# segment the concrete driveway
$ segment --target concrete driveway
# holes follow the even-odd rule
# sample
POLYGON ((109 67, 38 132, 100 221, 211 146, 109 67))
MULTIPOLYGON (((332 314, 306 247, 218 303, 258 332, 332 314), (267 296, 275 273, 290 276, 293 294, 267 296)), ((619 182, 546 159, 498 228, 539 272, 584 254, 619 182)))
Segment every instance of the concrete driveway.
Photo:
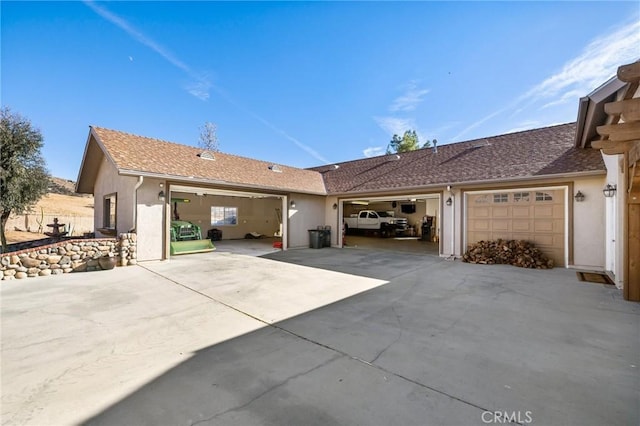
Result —
POLYGON ((262 258, 216 252, 102 272, 1 283, 0 288, 2 315, 2 424, 141 424, 158 425, 343 424, 384 425, 443 424, 447 425, 504 423, 505 417, 521 424, 638 424, 640 420, 640 305, 623 301, 618 290, 596 284, 580 283, 572 270, 531 271, 512 267, 469 265, 433 257, 364 250, 326 249, 277 252, 262 258))

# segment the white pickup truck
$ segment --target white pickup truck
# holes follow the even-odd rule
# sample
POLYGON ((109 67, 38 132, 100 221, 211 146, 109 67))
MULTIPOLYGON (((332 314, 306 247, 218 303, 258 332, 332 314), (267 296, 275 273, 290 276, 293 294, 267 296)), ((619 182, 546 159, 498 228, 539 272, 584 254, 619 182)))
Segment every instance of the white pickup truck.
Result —
POLYGON ((344 218, 344 227, 345 235, 350 230, 379 230, 382 237, 388 236, 405 231, 408 227, 408 222, 406 218, 401 218, 395 217, 384 211, 362 210, 356 214, 352 214, 348 217, 344 218))

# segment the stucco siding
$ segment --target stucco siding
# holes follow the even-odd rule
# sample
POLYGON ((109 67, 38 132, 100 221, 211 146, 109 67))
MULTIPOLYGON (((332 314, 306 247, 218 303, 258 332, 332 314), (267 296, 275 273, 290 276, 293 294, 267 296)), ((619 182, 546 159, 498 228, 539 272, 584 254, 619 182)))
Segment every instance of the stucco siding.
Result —
POLYGON ((602 176, 574 181, 574 189, 569 201, 573 204, 573 266, 580 268, 603 270, 605 266, 605 200, 602 191, 606 179, 602 176), (579 190, 585 197, 583 202, 576 202, 573 197, 579 190))
POLYGON ((158 194, 160 190, 160 180, 145 179, 137 192, 137 240, 138 260, 142 261, 149 260, 158 260, 163 258, 163 234, 164 218, 163 211, 164 203, 158 200, 158 194))
POLYGON ((116 211, 116 230, 117 234, 127 232, 134 228, 133 217, 133 200, 132 195, 136 182, 136 178, 130 177, 120 176, 114 166, 105 158, 104 158, 100 165, 94 188, 94 226, 97 236, 102 236, 98 229, 103 227, 104 223, 104 197, 115 193, 117 196, 116 211))
POLYGON ((622 155, 610 155, 602 154, 607 170, 606 180, 603 185, 609 184, 616 185, 617 189, 615 196, 610 198, 605 198, 605 215, 606 219, 605 223, 606 253, 606 269, 612 272, 615 276, 615 281, 618 288, 622 288, 624 276, 624 242, 626 237, 624 233, 625 211, 626 207, 625 202, 625 197, 617 195, 627 190, 625 180, 622 155))
POLYGON ((288 200, 295 202, 295 208, 290 206, 288 212, 289 223, 288 230, 288 246, 291 248, 297 248, 308 247, 309 243, 309 239, 308 230, 317 228, 317 226, 323 226, 328 225, 332 226, 332 235, 336 231, 331 223, 326 223, 325 216, 325 211, 326 197, 298 194, 289 194, 288 200))

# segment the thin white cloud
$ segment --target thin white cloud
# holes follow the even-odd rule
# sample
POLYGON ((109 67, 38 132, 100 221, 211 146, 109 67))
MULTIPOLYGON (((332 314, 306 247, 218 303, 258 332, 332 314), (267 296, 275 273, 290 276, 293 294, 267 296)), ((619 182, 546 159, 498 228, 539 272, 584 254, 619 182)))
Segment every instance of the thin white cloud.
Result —
POLYGON ((187 85, 186 90, 192 95, 204 101, 209 99, 210 95, 211 84, 207 81, 200 81, 187 85))
POLYGON ((363 155, 368 158, 377 156, 382 155, 386 153, 386 148, 384 147, 369 147, 363 150, 363 155))
POLYGON ((230 103, 250 115, 275 132, 281 135, 319 161, 327 164, 331 163, 315 150, 284 131, 250 110, 244 107, 237 102, 228 94, 220 88, 213 85, 209 80, 206 75, 196 73, 190 66, 183 62, 161 45, 142 33, 125 20, 102 7, 96 4, 91 0, 84 0, 84 3, 96 13, 108 21, 114 24, 123 30, 137 41, 153 50, 161 56, 172 65, 185 72, 193 81, 185 86, 185 90, 193 96, 205 101, 210 98, 210 91, 213 90, 230 103))
POLYGON ((395 134, 402 136, 406 130, 415 129, 415 120, 412 118, 384 117, 374 117, 374 119, 380 128, 391 136, 395 134))
POLYGON ((588 94, 615 74, 617 69, 620 65, 635 61, 640 57, 640 20, 623 26, 612 32, 607 30, 607 35, 595 39, 585 47, 580 55, 565 63, 561 70, 546 79, 515 99, 506 106, 480 119, 468 126, 452 138, 453 142, 472 130, 506 111, 513 111, 512 117, 533 106, 538 105, 537 110, 543 109, 569 102, 577 102, 580 97, 588 94))
POLYGON ((212 85, 206 78, 194 72, 192 68, 178 58, 166 48, 144 34, 124 19, 111 12, 105 8, 95 3, 91 0, 84 0, 84 3, 97 14, 106 20, 117 26, 137 41, 146 46, 158 54, 171 64, 186 73, 194 82, 189 84, 185 89, 191 94, 202 100, 209 99, 209 90, 212 85))
POLYGON ((325 164, 330 164, 331 162, 324 157, 318 152, 307 144, 305 144, 296 138, 288 134, 288 133, 257 114, 247 109, 240 105, 236 102, 228 98, 227 99, 237 107, 243 110, 250 115, 267 127, 279 134, 300 148, 319 161, 325 164))
POLYGON ((566 92, 558 99, 547 103, 540 107, 540 109, 544 109, 559 105, 566 104, 564 103, 570 102, 577 103, 578 99, 587 94, 585 91, 579 90, 571 90, 566 92))
POLYGON ((417 80, 412 80, 409 84, 405 93, 394 100, 389 108, 390 112, 396 112, 400 111, 405 112, 415 110, 418 105, 423 101, 424 96, 431 91, 428 89, 419 89, 417 80))
POLYGON ((478 127, 496 116, 504 112, 508 108, 503 108, 492 113, 480 119, 468 126, 460 132, 450 139, 452 141, 456 141, 460 139, 464 135, 475 128, 478 127))
POLYGON ((515 127, 505 131, 505 134, 518 132, 533 129, 541 126, 542 125, 539 121, 533 120, 528 120, 530 121, 525 121, 518 124, 515 127))
POLYGON ((563 98, 568 93, 580 93, 584 95, 596 88, 615 74, 617 67, 623 64, 637 60, 640 55, 640 20, 619 28, 610 34, 597 38, 588 45, 579 56, 567 62, 559 72, 549 77, 528 91, 523 97, 535 99, 557 97, 563 98))

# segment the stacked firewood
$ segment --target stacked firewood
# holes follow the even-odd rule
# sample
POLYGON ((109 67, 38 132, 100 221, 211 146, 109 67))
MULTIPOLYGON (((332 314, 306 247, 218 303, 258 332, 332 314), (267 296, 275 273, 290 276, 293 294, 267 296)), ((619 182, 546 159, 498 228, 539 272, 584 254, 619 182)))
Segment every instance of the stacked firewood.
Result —
POLYGON ((530 242, 522 240, 504 240, 501 239, 492 241, 480 241, 472 244, 462 258, 464 262, 483 264, 508 264, 524 268, 547 269, 553 268, 554 262, 546 256, 530 242))

